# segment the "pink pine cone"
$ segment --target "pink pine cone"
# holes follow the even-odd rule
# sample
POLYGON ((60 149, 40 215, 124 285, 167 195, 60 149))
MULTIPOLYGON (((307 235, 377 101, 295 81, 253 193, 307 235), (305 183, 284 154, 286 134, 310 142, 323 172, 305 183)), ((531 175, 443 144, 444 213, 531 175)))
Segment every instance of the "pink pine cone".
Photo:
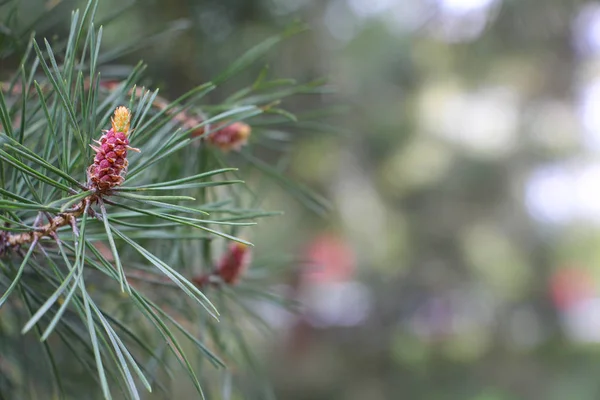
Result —
POLYGON ((251 133, 251 127, 247 124, 239 121, 223 127, 211 133, 207 138, 208 142, 226 152, 232 150, 238 151, 246 144, 251 133))
POLYGON ((90 186, 95 188, 101 192, 107 191, 121 184, 124 180, 124 176, 127 170, 128 163, 127 156, 127 150, 140 151, 130 147, 128 137, 130 114, 129 110, 124 107, 118 107, 115 112, 115 115, 112 121, 112 128, 103 135, 97 143, 100 147, 91 146, 96 153, 93 164, 89 167, 88 172, 90 186))
POLYGON ((124 179, 122 175, 128 164, 127 158, 127 149, 129 141, 123 132, 116 132, 111 129, 102 136, 100 140, 100 147, 94 147, 96 154, 94 162, 90 167, 89 172, 90 180, 100 191, 104 191, 121 184, 124 179))

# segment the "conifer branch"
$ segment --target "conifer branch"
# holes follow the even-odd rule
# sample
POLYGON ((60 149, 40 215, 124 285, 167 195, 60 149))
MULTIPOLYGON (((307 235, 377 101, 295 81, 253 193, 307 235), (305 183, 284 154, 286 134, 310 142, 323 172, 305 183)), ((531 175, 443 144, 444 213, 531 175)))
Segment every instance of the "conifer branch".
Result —
POLYGON ((32 231, 15 234, 11 234, 6 231, 0 231, 0 255, 4 254, 7 250, 17 248, 25 244, 31 243, 45 237, 52 237, 56 233, 58 229, 74 222, 77 218, 83 215, 86 205, 90 205, 97 200, 97 194, 90 194, 90 196, 85 198, 78 204, 71 209, 61 213, 51 219, 50 222, 32 231))
MULTIPOLYGON (((226 152, 232 150, 240 150, 242 146, 246 145, 251 132, 251 127, 244 122, 239 121, 232 123, 225 121, 216 125, 212 130, 209 124, 203 126, 204 118, 196 114, 192 114, 184 109, 179 109, 171 108, 171 102, 166 98, 156 95, 151 102, 151 106, 160 112, 163 112, 181 125, 185 130, 192 130, 191 137, 198 137, 210 132, 206 139, 209 143, 226 152)), ((20 86, 11 86, 10 82, 0 82, 0 90, 5 93, 13 95, 21 95, 24 89, 20 86)), ((100 82, 100 86, 110 92, 117 90, 121 82, 114 80, 104 80, 100 82)), ((133 96, 137 99, 143 99, 145 90, 140 87, 134 87, 127 92, 127 96, 133 96)), ((43 93, 53 90, 52 84, 46 83, 40 87, 43 93)), ((274 102, 260 107, 266 111, 275 106, 278 102, 274 102)), ((85 78, 83 87, 87 91, 91 87, 89 78, 85 78)), ((29 91, 35 93, 33 88, 29 91)), ((16 123, 21 122, 17 119, 16 123)))
POLYGON ((94 161, 88 169, 88 182, 85 188, 91 193, 70 209, 50 218, 50 222, 29 232, 11 234, 5 231, 0 231, 0 256, 11 248, 16 249, 22 245, 37 241, 43 237, 54 237, 58 229, 69 224, 76 228, 76 220, 83 215, 86 208, 93 217, 93 210, 89 207, 99 200, 101 196, 110 194, 111 190, 122 183, 128 166, 127 155, 127 150, 140 151, 129 146, 128 136, 130 127, 131 115, 130 111, 124 107, 117 107, 111 120, 112 128, 103 135, 100 140, 96 142, 99 147, 91 146, 96 153, 94 161))
MULTIPOLYGON (((237 286, 249 266, 252 244, 238 237, 241 227, 256 224, 255 219, 279 214, 262 210, 259 197, 243 184, 244 175, 228 163, 247 163, 245 150, 224 159, 222 153, 243 150, 252 132, 247 120, 267 113, 280 115, 254 120, 259 128, 253 142, 259 145, 272 140, 264 135, 266 124, 295 121, 293 114, 274 108, 282 98, 295 94, 316 92, 312 85, 296 85, 292 80, 267 81, 264 73, 253 83, 214 105, 202 105, 201 99, 232 76, 249 67, 292 32, 277 35, 252 48, 210 82, 200 85, 171 101, 138 85, 145 64, 140 63, 122 80, 99 78, 98 65, 122 51, 101 51, 102 30, 92 24, 99 1, 89 0, 83 12, 73 12, 69 38, 53 48, 48 41, 33 38, 13 79, 0 83, 0 219, 0 287, 0 304, 25 321, 20 334, 37 334, 48 356, 48 371, 52 371, 57 398, 73 397, 71 389, 60 384, 69 371, 64 365, 79 362, 98 382, 97 394, 109 400, 118 386, 123 389, 123 398, 140 399, 139 389, 160 390, 163 372, 170 373, 169 354, 175 358, 202 398, 204 386, 213 384, 197 374, 191 356, 197 354, 217 368, 252 361, 240 358, 235 349, 248 347, 237 326, 238 317, 255 318, 242 307, 228 308, 239 297, 255 298, 262 289, 253 292, 254 279, 237 286), (126 101, 136 118, 124 107, 112 118, 112 129, 94 137, 110 108, 126 101), (147 288, 143 283, 173 285, 187 296, 172 296, 147 288), (130 140, 144 150, 144 157, 126 159, 130 140), (214 258, 211 249, 233 240, 220 258, 214 258), (111 313, 111 304, 127 306, 127 316, 111 313), (198 304, 214 319, 195 316, 198 304), (218 320, 227 321, 236 332, 219 328, 218 320), (194 348, 188 351, 180 339, 190 340, 194 348), (72 350, 72 359, 61 354, 65 349, 72 350), (204 292, 216 295, 214 305, 204 292), (42 242, 45 237, 53 250, 46 249, 42 242), (163 349, 154 348, 155 343, 165 344, 163 349), (128 282, 131 277, 140 285, 128 282)), ((251 160, 251 164, 270 178, 279 177, 280 172, 251 160)), ((0 331, 0 342, 22 340, 19 335, 0 331)), ((0 382, 7 376, 4 361, 10 357, 0 359, 0 382)), ((26 388, 31 374, 22 373, 26 379, 14 386, 26 388)), ((28 354, 17 354, 16 359, 36 359, 28 354)), ((42 389, 50 381, 35 378, 42 389)), ((16 370, 28 371, 26 362, 16 370)), ((294 185, 280 178, 289 189, 294 185)))

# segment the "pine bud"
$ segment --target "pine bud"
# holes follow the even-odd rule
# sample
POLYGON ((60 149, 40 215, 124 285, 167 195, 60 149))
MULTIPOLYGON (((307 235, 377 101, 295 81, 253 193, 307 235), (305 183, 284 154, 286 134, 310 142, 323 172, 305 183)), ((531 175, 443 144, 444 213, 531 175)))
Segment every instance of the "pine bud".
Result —
POLYGON ((251 260, 251 254, 250 249, 247 245, 240 243, 233 243, 219 261, 211 272, 194 276, 191 280, 195 285, 201 288, 209 284, 216 285, 219 281, 229 285, 235 285, 239 280, 241 276, 247 268, 251 260))
POLYGON ((236 284, 243 273, 247 268, 250 262, 251 258, 250 248, 246 245, 241 243, 233 243, 229 248, 229 250, 220 260, 215 273, 217 275, 226 283, 231 285, 236 284))
POLYGON ((246 145, 251 132, 251 127, 247 124, 243 122, 236 122, 210 133, 207 139, 208 142, 226 152, 232 150, 239 151, 242 146, 246 145))
POLYGON ((129 133, 131 114, 130 110, 125 107, 117 107, 111 120, 112 124, 112 128, 104 133, 99 141, 95 141, 99 146, 91 146, 95 153, 94 162, 88 169, 89 186, 101 192, 105 192, 122 183, 128 166, 127 154, 127 150, 140 151, 129 146, 129 141, 128 137, 129 133))

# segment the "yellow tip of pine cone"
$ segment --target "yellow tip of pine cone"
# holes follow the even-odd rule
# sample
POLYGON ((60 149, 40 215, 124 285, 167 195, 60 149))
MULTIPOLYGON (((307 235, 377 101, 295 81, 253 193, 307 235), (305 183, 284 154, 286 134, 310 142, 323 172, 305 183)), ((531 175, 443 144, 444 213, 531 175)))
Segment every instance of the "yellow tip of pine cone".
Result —
POLYGON ((234 124, 234 125, 237 131, 238 137, 239 135, 240 140, 247 140, 249 137, 251 133, 251 126, 243 122, 238 122, 234 124))
POLYGON ((112 129, 116 132, 121 132, 128 136, 130 126, 131 114, 130 110, 124 106, 120 106, 115 109, 114 115, 112 119, 112 129))

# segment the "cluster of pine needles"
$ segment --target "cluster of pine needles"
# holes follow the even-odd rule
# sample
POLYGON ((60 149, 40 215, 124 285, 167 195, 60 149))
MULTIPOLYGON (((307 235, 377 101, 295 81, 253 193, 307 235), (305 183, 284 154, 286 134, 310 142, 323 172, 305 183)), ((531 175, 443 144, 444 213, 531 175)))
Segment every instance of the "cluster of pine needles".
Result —
MULTIPOLYGON (((252 329, 268 333, 268 325, 248 306, 248 300, 272 301, 282 307, 293 306, 268 290, 274 271, 280 271, 286 257, 261 261, 260 253, 252 256, 251 229, 258 219, 280 214, 262 209, 263 198, 244 178, 253 173, 259 186, 264 178, 282 187, 310 209, 322 213, 328 206, 324 199, 285 177, 286 158, 291 139, 281 134, 288 127, 299 128, 298 117, 278 106, 283 99, 298 94, 324 94, 322 81, 299 84, 291 80, 269 80, 266 68, 255 81, 216 105, 205 103, 206 95, 243 70, 250 67, 284 39, 303 30, 298 24, 250 49, 216 77, 171 101, 139 85, 146 65, 141 62, 121 75, 101 76, 100 72, 118 55, 101 47, 103 29, 93 23, 99 1, 90 0, 83 11, 72 12, 69 36, 52 43, 31 35, 15 74, 1 86, 0 99, 0 398, 141 398, 143 391, 169 393, 186 376, 199 397, 228 398, 234 390, 245 391, 247 382, 264 382, 264 374, 254 355, 249 337, 252 329), (281 157, 275 166, 259 158, 260 147, 275 149, 281 157), (115 123, 115 110, 128 110, 127 125, 115 123), (242 365, 252 366, 253 379, 244 379, 242 365), (269 135, 276 125, 279 136, 269 135), (117 143, 103 150, 106 141, 117 143)), ((273 396, 266 383, 259 390, 258 398, 273 396)))

